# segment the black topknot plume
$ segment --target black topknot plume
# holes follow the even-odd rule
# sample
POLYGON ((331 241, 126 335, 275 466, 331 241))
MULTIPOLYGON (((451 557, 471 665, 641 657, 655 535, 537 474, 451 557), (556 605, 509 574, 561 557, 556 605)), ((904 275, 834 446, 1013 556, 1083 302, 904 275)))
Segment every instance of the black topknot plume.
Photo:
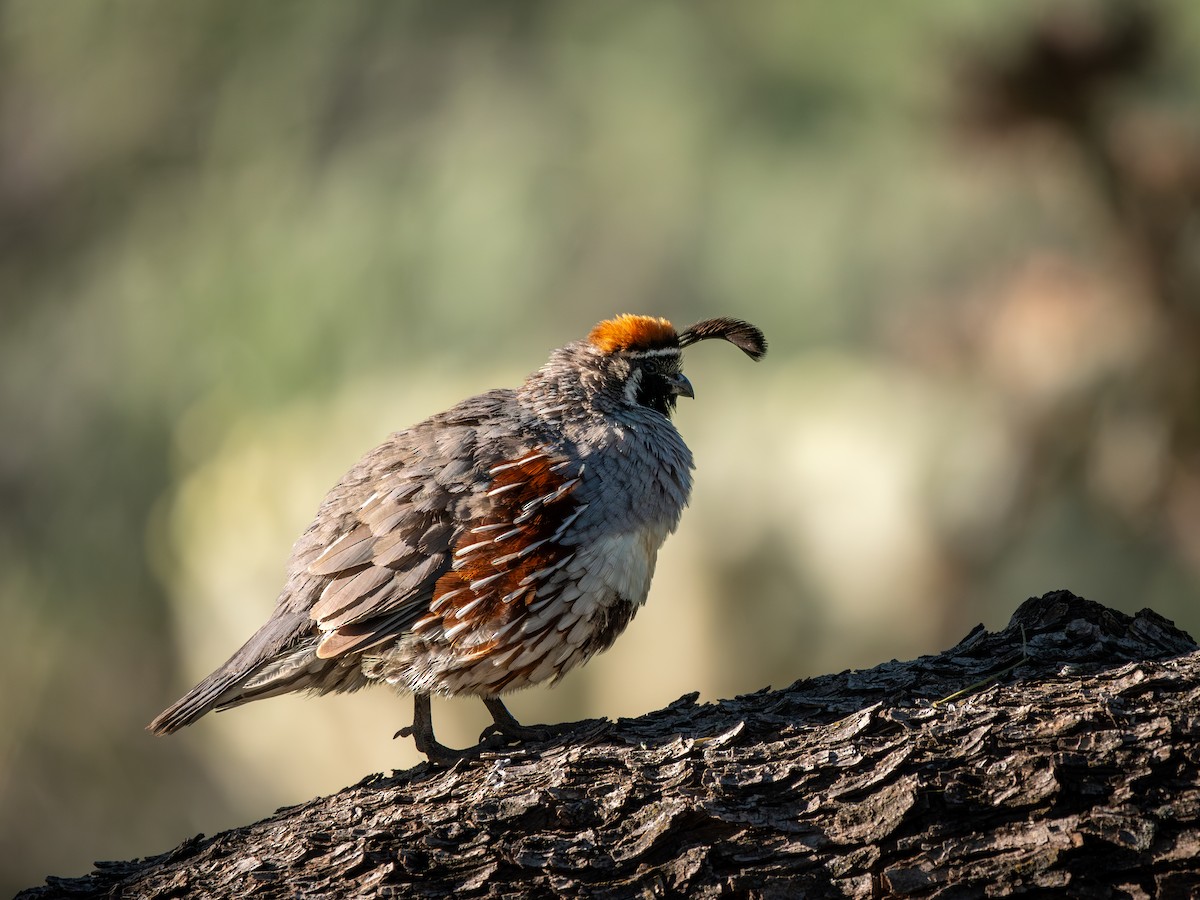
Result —
POLYGON ((753 360, 759 361, 767 352, 767 342, 761 330, 755 326, 743 320, 722 317, 697 322, 679 334, 679 346, 685 347, 703 340, 714 339, 723 339, 735 345, 753 360))

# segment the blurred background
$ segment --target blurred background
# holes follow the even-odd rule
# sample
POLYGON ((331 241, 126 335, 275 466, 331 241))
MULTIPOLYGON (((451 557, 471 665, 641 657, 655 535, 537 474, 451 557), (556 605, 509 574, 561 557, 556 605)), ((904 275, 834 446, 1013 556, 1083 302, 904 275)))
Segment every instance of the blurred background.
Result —
MULTIPOLYGON (((663 551, 648 605, 614 649, 555 688, 518 694, 511 707, 526 722, 642 714, 697 689, 705 701, 946 648, 979 622, 998 629, 1025 597, 1063 587, 1128 612, 1148 606, 1200 632, 1200 5, 966 1, 914 5, 678 2, 56 4, 0 2, 0 622, 0 892, 90 870, 92 860, 150 855, 419 759, 393 732, 411 720, 411 702, 380 689, 346 697, 276 699, 212 717, 170 739, 150 738, 143 724, 234 650, 270 613, 290 547, 338 476, 386 434, 488 387, 517 384, 555 348, 617 311, 663 314, 681 326, 715 314, 747 318, 766 330, 772 354, 759 366, 714 343, 688 354, 698 400, 681 404, 677 422, 698 460, 693 506, 663 551)), ((439 737, 466 746, 488 719, 476 700, 435 702, 439 737)))

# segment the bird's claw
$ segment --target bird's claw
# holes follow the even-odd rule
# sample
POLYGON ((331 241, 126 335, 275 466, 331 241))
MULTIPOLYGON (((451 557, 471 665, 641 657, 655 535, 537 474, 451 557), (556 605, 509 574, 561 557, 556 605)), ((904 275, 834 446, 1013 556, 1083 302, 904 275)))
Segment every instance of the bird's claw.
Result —
POLYGON ((537 742, 543 742, 550 739, 555 732, 552 728, 545 726, 503 725, 493 722, 484 728, 479 735, 479 742, 493 744, 497 738, 501 739, 500 747, 507 743, 532 741, 537 742))

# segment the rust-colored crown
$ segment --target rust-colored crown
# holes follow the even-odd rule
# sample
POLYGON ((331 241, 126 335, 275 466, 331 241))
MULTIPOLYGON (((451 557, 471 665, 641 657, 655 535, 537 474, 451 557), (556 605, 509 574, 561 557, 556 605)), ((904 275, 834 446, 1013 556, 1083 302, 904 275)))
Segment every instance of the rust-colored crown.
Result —
POLYGON ((647 350, 679 346, 679 340, 675 329, 667 319, 640 315, 622 314, 611 319, 600 322, 593 328, 588 337, 589 342, 604 353, 635 350, 647 350))

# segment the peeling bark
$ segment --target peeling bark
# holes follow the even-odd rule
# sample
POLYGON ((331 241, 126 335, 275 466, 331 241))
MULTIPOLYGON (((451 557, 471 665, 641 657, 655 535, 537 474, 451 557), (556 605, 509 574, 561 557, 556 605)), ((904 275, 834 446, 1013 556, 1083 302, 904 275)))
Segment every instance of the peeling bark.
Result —
POLYGON ((169 853, 140 860, 103 863, 82 879, 56 879, 18 895, 26 900, 60 897, 531 896, 558 894, 620 897, 672 894, 706 897, 730 892, 760 897, 967 897, 1062 894, 1077 897, 1184 897, 1200 895, 1200 657, 1195 641, 1151 610, 1128 616, 1061 591, 1024 602, 1003 632, 976 630, 943 654, 816 678, 714 704, 698 705, 694 694, 636 720, 585 722, 550 741, 441 770, 426 766, 379 776, 236 830, 186 841, 169 853))

